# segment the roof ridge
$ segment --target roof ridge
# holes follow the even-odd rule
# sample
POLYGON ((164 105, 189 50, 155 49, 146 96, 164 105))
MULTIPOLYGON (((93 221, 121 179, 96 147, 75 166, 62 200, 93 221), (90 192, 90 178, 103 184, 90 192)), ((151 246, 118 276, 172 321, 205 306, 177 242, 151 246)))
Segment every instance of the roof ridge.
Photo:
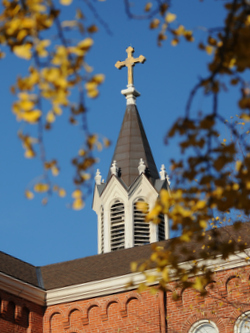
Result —
POLYGON ((30 263, 16 257, 5 252, 0 250, 0 254, 1 253, 7 256, 19 261, 24 263, 35 268, 38 267, 30 263))

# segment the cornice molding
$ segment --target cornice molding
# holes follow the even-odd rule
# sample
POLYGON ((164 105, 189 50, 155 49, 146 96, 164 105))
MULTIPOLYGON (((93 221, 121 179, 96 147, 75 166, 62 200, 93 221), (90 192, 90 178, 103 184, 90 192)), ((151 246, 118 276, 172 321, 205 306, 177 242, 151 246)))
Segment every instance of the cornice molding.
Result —
POLYGON ((14 278, 1 272, 0 273, 0 289, 10 293, 14 295, 25 299, 32 302, 43 306, 47 304, 45 302, 46 298, 46 291, 40 288, 24 282, 14 278))
POLYGON ((115 277, 110 278, 103 280, 91 282, 86 283, 47 291, 46 303, 48 307, 49 306, 62 303, 75 301, 85 299, 97 297, 104 296, 120 292, 136 289, 140 283, 145 282, 145 277, 140 273, 132 273, 126 275, 115 277), (133 286, 127 288, 127 286, 133 281, 133 286))
MULTIPOLYGON (((3 273, 0 273, 0 289, 1 289, 22 298, 43 306, 49 306, 69 302, 97 297, 104 296, 120 292, 124 292, 129 290, 136 289, 140 283, 145 282, 145 278, 143 274, 139 273, 131 273, 126 275, 108 278, 108 279, 90 282, 46 291, 16 279, 3 273), (130 287, 126 287, 132 283, 133 283, 130 287)), ((243 251, 230 256, 228 260, 222 259, 222 256, 218 256, 214 259, 205 261, 203 260, 197 260, 198 267, 199 266, 206 264, 208 268, 218 271, 233 269, 249 265, 248 261, 250 249, 243 251)), ((187 268, 190 266, 190 262, 180 263, 180 267, 187 268)), ((157 270, 151 270, 146 273, 158 275, 157 270)))

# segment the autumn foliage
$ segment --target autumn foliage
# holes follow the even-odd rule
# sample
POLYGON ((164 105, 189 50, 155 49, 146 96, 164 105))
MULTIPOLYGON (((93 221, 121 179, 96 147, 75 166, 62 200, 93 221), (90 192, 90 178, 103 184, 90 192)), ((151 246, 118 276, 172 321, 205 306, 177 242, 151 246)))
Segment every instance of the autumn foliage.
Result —
MULTIPOLYGON (((174 137, 179 138, 182 155, 179 161, 172 161, 172 178, 176 181, 171 193, 163 190, 154 208, 147 216, 148 221, 159 222, 158 214, 167 214, 173 230, 177 230, 181 236, 172 241, 170 249, 166 250, 156 247, 149 262, 139 267, 133 263, 133 269, 143 271, 155 263, 158 269, 162 287, 169 282, 170 276, 179 278, 180 283, 185 284, 189 275, 200 272, 204 273, 203 278, 197 277, 193 285, 199 290, 208 282, 212 274, 206 266, 198 267, 196 262, 190 264, 190 270, 182 270, 177 266, 173 250, 177 244, 183 246, 183 251, 189 251, 185 244, 198 240, 201 244, 200 259, 206 259, 208 255, 213 256, 213 245, 217 244, 224 258, 235 252, 237 240, 231 239, 230 243, 217 243, 216 235, 206 252, 202 250, 207 246, 204 242, 206 229, 216 228, 234 216, 238 216, 235 227, 249 215, 250 205, 250 147, 247 139, 250 116, 250 90, 246 75, 250 67, 250 4, 248 0, 232 0, 224 3, 226 18, 222 26, 207 30, 206 42, 195 42, 192 27, 187 27, 177 22, 177 15, 172 12, 169 1, 153 1, 147 3, 139 17, 133 13, 128 1, 124 0, 126 12, 130 18, 148 20, 150 29, 156 32, 158 45, 162 46, 170 40, 171 46, 177 46, 183 40, 191 43, 210 56, 209 75, 200 79, 191 90, 183 116, 176 121, 166 135, 166 142, 174 137), (218 105, 220 93, 228 88, 238 89, 240 95, 236 122, 226 119, 221 115, 218 105), (210 112, 193 112, 193 100, 200 91, 213 102, 210 112), (230 133, 229 138, 220 138, 219 128, 222 124, 227 127, 230 133)), ((98 97, 98 86, 104 82, 104 74, 92 74, 92 68, 85 60, 93 44, 93 34, 98 31, 97 25, 83 23, 83 13, 78 8, 73 19, 62 20, 60 10, 53 1, 41 0, 3 0, 0 22, 0 41, 2 48, 0 56, 4 58, 4 48, 8 47, 13 54, 31 63, 27 75, 18 78, 11 90, 16 97, 12 110, 17 120, 37 128, 37 136, 33 137, 27 132, 19 131, 18 135, 23 145, 25 158, 39 157, 43 165, 44 173, 42 179, 26 190, 27 198, 32 199, 35 193, 44 193, 48 195, 55 191, 62 198, 66 193, 64 188, 55 183, 53 179, 60 171, 60 165, 56 158, 51 160, 47 159, 44 135, 53 128, 53 124, 62 113, 69 110, 69 125, 85 124, 86 138, 84 145, 78 148, 72 163, 75 167, 74 183, 76 188, 72 194, 74 209, 81 209, 84 205, 83 187, 91 177, 90 169, 96 161, 92 151, 109 144, 108 140, 100 141, 97 135, 88 131, 87 126, 85 97, 94 98, 98 97), (78 38, 71 39, 70 33, 73 28, 77 30, 78 38), (78 94, 77 102, 71 98, 73 90, 78 94), (47 37, 49 32, 54 35, 53 42, 47 37)), ((71 0, 61 0, 60 6, 71 5, 71 0)))

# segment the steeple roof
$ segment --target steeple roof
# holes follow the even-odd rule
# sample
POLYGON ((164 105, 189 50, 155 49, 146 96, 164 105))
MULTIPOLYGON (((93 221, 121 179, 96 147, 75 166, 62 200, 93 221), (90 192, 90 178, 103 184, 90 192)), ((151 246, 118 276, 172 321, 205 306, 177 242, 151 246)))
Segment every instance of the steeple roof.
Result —
MULTIPOLYGON (((129 187, 138 176, 139 176, 138 167, 140 159, 142 158, 145 164, 146 168, 146 175, 153 179, 158 179, 159 177, 158 173, 151 150, 150 146, 145 133, 141 119, 135 104, 127 105, 123 121, 120 132, 111 164, 115 160, 119 171, 118 174, 126 185, 129 187)), ((108 181, 111 175, 109 171, 108 181)))

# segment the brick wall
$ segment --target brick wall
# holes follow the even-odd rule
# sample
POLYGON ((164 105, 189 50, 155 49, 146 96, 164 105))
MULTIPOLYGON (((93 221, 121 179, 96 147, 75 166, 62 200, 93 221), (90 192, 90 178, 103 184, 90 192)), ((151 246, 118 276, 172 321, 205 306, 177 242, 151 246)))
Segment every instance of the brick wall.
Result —
POLYGON ((43 307, 30 302, 6 292, 0 290, 0 332, 3 333, 43 333, 43 317, 44 311, 43 307))
POLYGON ((153 295, 147 291, 140 294, 131 291, 109 296, 57 305, 48 307, 44 317, 44 333, 80 332, 89 333, 127 333, 136 332, 147 333, 151 332, 154 333, 163 332, 161 329, 161 311, 160 306, 161 298, 159 293, 153 295))
POLYGON ((168 333, 187 333, 193 324, 200 320, 207 319, 214 322, 219 330, 220 333, 233 333, 236 320, 243 313, 250 310, 250 287, 249 283, 250 271, 250 266, 214 273, 214 282, 209 284, 206 288, 207 292, 206 297, 201 297, 198 292, 192 289, 180 290, 174 290, 174 285, 170 283, 169 290, 166 294, 167 314, 167 321, 168 333), (174 291, 178 294, 179 298, 177 301, 173 301, 172 295, 174 291))

